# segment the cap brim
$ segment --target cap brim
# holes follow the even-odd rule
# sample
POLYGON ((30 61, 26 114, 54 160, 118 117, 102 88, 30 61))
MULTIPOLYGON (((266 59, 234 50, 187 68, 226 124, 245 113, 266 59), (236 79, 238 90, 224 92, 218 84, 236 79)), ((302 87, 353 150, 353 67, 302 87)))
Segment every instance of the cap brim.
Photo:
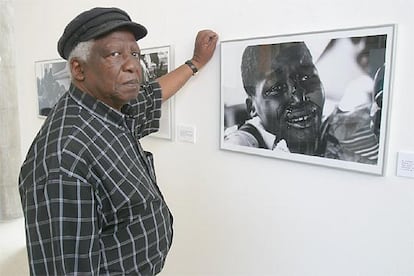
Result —
POLYGON ((147 30, 144 26, 134 22, 122 21, 116 21, 118 22, 110 21, 112 22, 102 24, 97 28, 91 28, 90 34, 86 33, 82 38, 82 41, 87 41, 91 39, 95 39, 108 33, 120 28, 126 28, 132 32, 133 33, 136 40, 137 42, 140 38, 141 39, 147 35, 147 30))

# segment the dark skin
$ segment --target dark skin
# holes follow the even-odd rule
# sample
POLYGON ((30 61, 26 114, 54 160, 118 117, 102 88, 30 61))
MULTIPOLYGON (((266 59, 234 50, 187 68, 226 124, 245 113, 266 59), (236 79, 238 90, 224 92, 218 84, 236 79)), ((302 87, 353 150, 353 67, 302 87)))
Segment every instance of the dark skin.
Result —
POLYGON ((120 30, 111 33, 106 36, 95 40, 91 50, 88 62, 84 62, 77 59, 71 61, 73 75, 78 88, 110 106, 116 109, 120 110, 122 106, 131 100, 137 97, 142 79, 140 60, 140 49, 132 33, 125 30, 120 30))
POLYGON ((258 77, 255 82, 254 89, 254 95, 249 97, 246 101, 247 108, 250 112, 251 117, 258 116, 266 130, 276 136, 278 140, 285 139, 291 152, 303 153, 313 155, 317 149, 320 133, 321 116, 324 99, 322 86, 311 56, 304 44, 292 44, 292 46, 284 48, 275 56, 275 51, 269 51, 267 48, 275 46, 267 45, 261 45, 260 54, 260 66, 256 70, 258 77))

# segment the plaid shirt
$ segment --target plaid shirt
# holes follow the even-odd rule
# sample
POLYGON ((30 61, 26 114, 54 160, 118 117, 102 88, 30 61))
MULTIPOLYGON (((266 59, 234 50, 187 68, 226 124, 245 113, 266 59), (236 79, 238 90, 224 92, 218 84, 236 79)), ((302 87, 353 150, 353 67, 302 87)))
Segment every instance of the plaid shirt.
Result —
POLYGON ((34 141, 22 166, 19 179, 19 187, 25 219, 26 234, 30 271, 32 275, 153 275, 161 271, 172 240, 172 217, 156 183, 151 153, 143 151, 138 140, 149 133, 158 130, 161 104, 161 90, 158 83, 151 83, 140 92, 137 100, 128 105, 129 115, 119 112, 96 100, 72 85, 70 89, 59 101, 51 112, 34 141))

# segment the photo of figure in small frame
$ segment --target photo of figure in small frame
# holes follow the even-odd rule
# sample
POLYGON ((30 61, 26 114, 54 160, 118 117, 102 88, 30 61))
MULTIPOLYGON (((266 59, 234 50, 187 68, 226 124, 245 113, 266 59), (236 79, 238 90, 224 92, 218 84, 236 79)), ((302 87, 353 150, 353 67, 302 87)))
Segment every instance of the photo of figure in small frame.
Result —
POLYGON ((35 62, 35 67, 37 87, 38 103, 38 115, 42 117, 46 117, 49 113, 51 109, 57 102, 60 97, 69 89, 70 83, 70 77, 69 73, 67 69, 67 62, 62 59, 57 59, 55 60, 51 60, 41 61, 35 62))
MULTIPOLYGON (((171 55, 169 46, 160 46, 162 47, 147 48, 141 49, 141 62, 145 81, 151 81, 156 79, 169 72, 170 72, 172 64, 171 63, 171 55)), ((174 96, 162 104, 161 112, 162 114, 160 122, 160 126, 159 131, 150 135, 150 137, 154 137, 172 140, 173 136, 173 106, 174 96)))
POLYGON ((222 106, 221 148, 230 150, 281 158, 381 174, 383 160, 390 72, 393 27, 382 27, 296 35, 290 36, 241 40, 224 42, 222 46, 222 84, 221 88, 222 106))

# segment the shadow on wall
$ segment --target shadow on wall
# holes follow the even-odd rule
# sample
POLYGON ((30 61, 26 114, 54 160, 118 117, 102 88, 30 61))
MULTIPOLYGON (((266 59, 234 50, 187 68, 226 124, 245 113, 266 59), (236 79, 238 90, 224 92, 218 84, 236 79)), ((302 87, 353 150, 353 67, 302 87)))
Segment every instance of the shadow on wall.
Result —
POLYGON ((27 253, 26 248, 21 248, 23 249, 18 250, 15 254, 11 255, 0 264, 0 275, 1 275, 8 276, 6 275, 15 276, 25 276, 29 275, 28 262, 27 257, 27 253))

